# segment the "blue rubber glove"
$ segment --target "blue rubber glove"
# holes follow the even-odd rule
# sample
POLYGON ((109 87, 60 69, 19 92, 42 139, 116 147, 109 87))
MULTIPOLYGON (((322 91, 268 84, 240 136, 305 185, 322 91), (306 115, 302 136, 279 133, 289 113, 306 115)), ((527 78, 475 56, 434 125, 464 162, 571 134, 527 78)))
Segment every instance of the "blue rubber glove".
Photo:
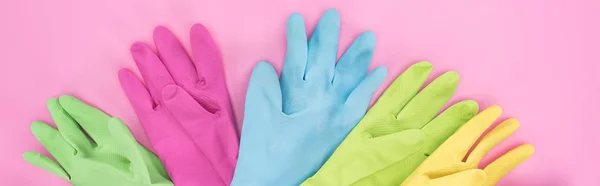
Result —
POLYGON ((321 167, 351 130, 365 114, 373 94, 385 79, 387 71, 384 67, 378 67, 367 76, 375 45, 375 35, 371 32, 362 33, 347 50, 336 65, 340 25, 339 13, 334 10, 329 10, 322 16, 307 45, 305 26, 302 17, 295 13, 289 17, 287 25, 287 51, 280 82, 274 69, 268 62, 261 62, 256 65, 252 73, 246 97, 245 112, 238 161, 231 186, 287 186, 298 185, 311 176, 321 167))

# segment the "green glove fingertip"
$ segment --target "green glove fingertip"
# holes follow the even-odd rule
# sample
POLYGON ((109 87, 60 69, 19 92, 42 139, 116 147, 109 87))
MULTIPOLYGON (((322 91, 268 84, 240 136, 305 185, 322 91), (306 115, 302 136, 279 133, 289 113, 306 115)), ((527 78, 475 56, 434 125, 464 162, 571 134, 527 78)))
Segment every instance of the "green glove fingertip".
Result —
POLYGON ((55 162, 49 158, 39 153, 33 152, 26 152, 22 155, 24 160, 33 165, 39 167, 56 175, 66 180, 70 180, 70 176, 66 173, 64 169, 55 162))

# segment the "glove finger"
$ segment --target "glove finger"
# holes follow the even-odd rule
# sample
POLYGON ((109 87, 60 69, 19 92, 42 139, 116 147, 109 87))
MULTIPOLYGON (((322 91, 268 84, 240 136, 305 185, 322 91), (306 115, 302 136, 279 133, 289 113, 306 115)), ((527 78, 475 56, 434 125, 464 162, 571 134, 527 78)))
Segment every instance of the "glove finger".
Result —
POLYGON ((484 171, 479 169, 468 169, 470 170, 465 170, 454 174, 441 177, 429 180, 428 184, 426 185, 431 186, 444 186, 450 185, 473 186, 482 186, 486 179, 486 175, 484 171))
POLYGON ((123 69, 119 70, 118 76, 122 88, 126 94, 130 102, 138 115, 145 115, 142 113, 147 113, 152 111, 154 107, 155 103, 152 97, 142 82, 128 69, 123 69))
POLYGON ((366 76, 373 57, 375 46, 375 35, 371 32, 364 32, 354 41, 347 51, 343 54, 335 68, 335 72, 333 80, 333 87, 346 98, 351 93, 366 76))
POLYGON ((356 123, 363 117, 375 92, 380 86, 384 81, 387 74, 387 69, 382 66, 376 68, 356 87, 348 97, 345 104, 354 112, 347 115, 351 116, 355 116, 357 121, 357 122, 350 122, 353 126, 348 126, 351 130, 356 123))
MULTIPOLYGON (((154 40, 160 59, 166 68, 173 79, 175 83, 184 87, 189 90, 193 88, 196 88, 198 83, 200 83, 196 70, 192 62, 185 49, 173 33, 166 28, 162 26, 157 26, 154 30, 153 36, 154 40)), ((157 87, 162 89, 164 87, 157 87)))
POLYGON ((288 17, 286 28, 287 47, 285 59, 281 75, 281 81, 282 100, 286 103, 283 107, 283 112, 287 114, 292 114, 301 110, 308 106, 307 100, 310 100, 310 94, 305 94, 298 89, 302 89, 308 84, 305 84, 305 73, 307 62, 307 40, 305 24, 301 15, 297 13, 294 13, 288 17))
POLYGON ((498 182, 509 172, 523 162, 529 158, 535 151, 533 146, 529 144, 525 144, 513 149, 494 161, 484 168, 487 176, 484 186, 490 186, 494 185, 498 182))
POLYGON ((30 127, 31 132, 36 138, 45 148, 56 160, 64 165, 68 163, 68 159, 72 156, 77 154, 78 152, 66 141, 64 139, 58 131, 50 126, 42 122, 34 122, 30 127))
POLYGON ((470 149, 479 138, 494 122, 497 118, 501 115, 502 111, 501 107, 495 105, 490 107, 489 107, 474 117, 465 124, 445 142, 437 150, 436 148, 436 153, 443 154, 447 154, 447 157, 454 158, 461 158, 459 159, 455 159, 456 162, 462 162, 463 159, 469 151, 470 149))
MULTIPOLYGON (((281 90, 277 75, 272 65, 266 62, 262 61, 255 66, 251 75, 246 96, 245 115, 255 118, 262 118, 259 116, 270 117, 272 112, 278 113, 282 113, 282 103, 281 90)), ((243 117, 246 119, 251 117, 243 117)), ((244 123, 248 123, 245 120, 244 123)))
POLYGON ((111 137, 108 131, 107 124, 109 118, 111 117, 106 114, 98 109, 91 106, 72 96, 64 95, 59 97, 59 103, 72 118, 78 123, 97 144, 101 145, 110 142, 111 137))
POLYGON ((161 95, 161 91, 164 86, 175 83, 171 75, 159 58, 147 45, 138 42, 133 44, 130 49, 132 55, 138 67, 150 93, 155 102, 161 105, 160 99, 161 95))
POLYGON ((199 82, 195 86, 201 86, 216 87, 226 90, 226 86, 222 56, 220 51, 214 40, 207 29, 202 24, 194 24, 190 30, 190 37, 192 56, 196 69, 199 82))
POLYGON ((369 114, 375 117, 387 117, 391 115, 395 118, 395 117, 416 94, 427 79, 432 69, 432 65, 427 62, 420 62, 411 66, 403 73, 395 79, 393 83, 389 86, 371 109, 369 114))
POLYGON ((421 129, 429 138, 426 146, 424 150, 426 154, 431 154, 459 128, 477 114, 479 108, 477 102, 471 100, 467 100, 455 104, 451 106, 421 129))
POLYGON ((435 117, 452 96, 457 88, 459 76, 456 72, 447 72, 434 80, 413 98, 408 103, 397 115, 398 124, 401 130, 408 129, 417 129, 421 128, 435 117))
POLYGON ((477 166, 479 163, 490 150, 498 144, 513 134, 519 127, 519 121, 513 118, 512 118, 503 122, 497 126, 484 136, 469 155, 466 162, 474 165, 472 166, 477 166))
POLYGON ((113 141, 117 143, 114 144, 117 145, 123 148, 123 150, 127 151, 129 153, 124 153, 127 154, 135 155, 137 154, 137 150, 138 144, 132 133, 130 131, 126 124, 120 119, 116 117, 111 117, 107 122, 107 127, 113 141))
POLYGON ((305 81, 316 86, 318 88, 323 88, 328 86, 331 84, 333 76, 335 63, 337 58, 338 45, 340 29, 340 15, 335 9, 329 9, 323 14, 311 36, 308 46, 308 59, 305 76, 305 81))
POLYGON ((220 51, 209 32, 202 24, 196 24, 192 26, 190 32, 190 36, 192 52, 193 58, 198 72, 198 76, 201 77, 207 78, 209 82, 219 83, 223 83, 225 81, 223 73, 223 67, 221 55, 220 51))
POLYGON ((43 169, 66 180, 70 180, 70 177, 64 169, 59 165, 55 162, 49 158, 39 153, 33 152, 26 152, 23 154, 23 158, 29 163, 35 166, 43 169))
MULTIPOLYGON (((248 148, 252 148, 252 144, 263 144, 268 143, 265 138, 248 137, 254 134, 265 134, 272 130, 273 127, 271 122, 267 121, 266 118, 270 118, 285 117, 282 111, 281 91, 277 75, 271 64, 261 61, 255 66, 251 75, 246 95, 245 110, 243 119, 242 132, 240 133, 246 134, 240 137, 240 152, 260 152, 253 149, 245 149, 248 148), (281 116, 276 115, 281 114, 281 116)), ((236 173, 241 171, 236 169, 236 173)), ((238 157, 243 159, 243 156, 238 157)))
POLYGON ((96 144, 91 140, 87 136, 81 129, 79 125, 62 107, 59 103, 58 99, 53 98, 48 101, 47 106, 50 113, 60 133, 65 140, 75 149, 80 152, 84 152, 88 149, 92 148, 96 144))
POLYGON ((283 65, 283 69, 281 75, 281 82, 285 89, 294 90, 290 88, 299 84, 304 83, 305 70, 307 61, 307 40, 305 24, 301 15, 297 13, 294 13, 288 17, 286 28, 287 48, 286 52, 285 61, 283 65))

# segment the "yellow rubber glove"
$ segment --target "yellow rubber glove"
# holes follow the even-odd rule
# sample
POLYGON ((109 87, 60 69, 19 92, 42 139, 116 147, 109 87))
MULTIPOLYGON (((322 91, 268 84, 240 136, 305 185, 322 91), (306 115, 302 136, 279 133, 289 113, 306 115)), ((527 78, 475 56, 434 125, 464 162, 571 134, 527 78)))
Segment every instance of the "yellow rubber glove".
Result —
POLYGON ((514 133, 519 128, 519 123, 516 119, 512 118, 505 121, 500 124, 483 137, 470 154, 468 152, 478 139, 496 120, 503 111, 499 106, 491 106, 477 115, 469 121, 445 142, 429 157, 403 182, 401 186, 490 186, 494 185, 511 170, 530 157, 534 152, 534 147, 529 144, 522 145, 506 153, 499 158, 495 160, 483 169, 479 169, 478 166, 482 158, 496 145, 514 133))

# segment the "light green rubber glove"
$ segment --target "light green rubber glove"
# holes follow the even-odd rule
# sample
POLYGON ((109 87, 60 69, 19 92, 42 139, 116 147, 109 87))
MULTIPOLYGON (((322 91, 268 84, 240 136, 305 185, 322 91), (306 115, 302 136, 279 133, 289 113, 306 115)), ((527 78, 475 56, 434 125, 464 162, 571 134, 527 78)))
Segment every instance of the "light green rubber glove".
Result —
POLYGON ((437 115, 452 96, 458 85, 458 74, 454 72, 448 72, 435 79, 429 85, 419 92, 432 70, 432 65, 427 62, 421 62, 411 66, 393 82, 360 122, 351 132, 317 173, 302 184, 306 186, 338 186, 359 185, 398 186, 441 144, 461 126, 474 116, 478 110, 477 102, 470 100, 456 103, 437 116, 437 115))
POLYGON ((49 158, 36 152, 27 152, 23 154, 23 158, 30 163, 68 180, 71 184, 78 186, 173 186, 159 159, 151 152, 138 143, 125 125, 120 119, 111 117, 99 110, 90 106, 71 96, 62 96, 58 99, 50 99, 47 105, 52 117, 58 128, 57 130, 42 122, 34 122, 31 126, 31 131, 35 136, 58 162, 58 164, 49 158))

